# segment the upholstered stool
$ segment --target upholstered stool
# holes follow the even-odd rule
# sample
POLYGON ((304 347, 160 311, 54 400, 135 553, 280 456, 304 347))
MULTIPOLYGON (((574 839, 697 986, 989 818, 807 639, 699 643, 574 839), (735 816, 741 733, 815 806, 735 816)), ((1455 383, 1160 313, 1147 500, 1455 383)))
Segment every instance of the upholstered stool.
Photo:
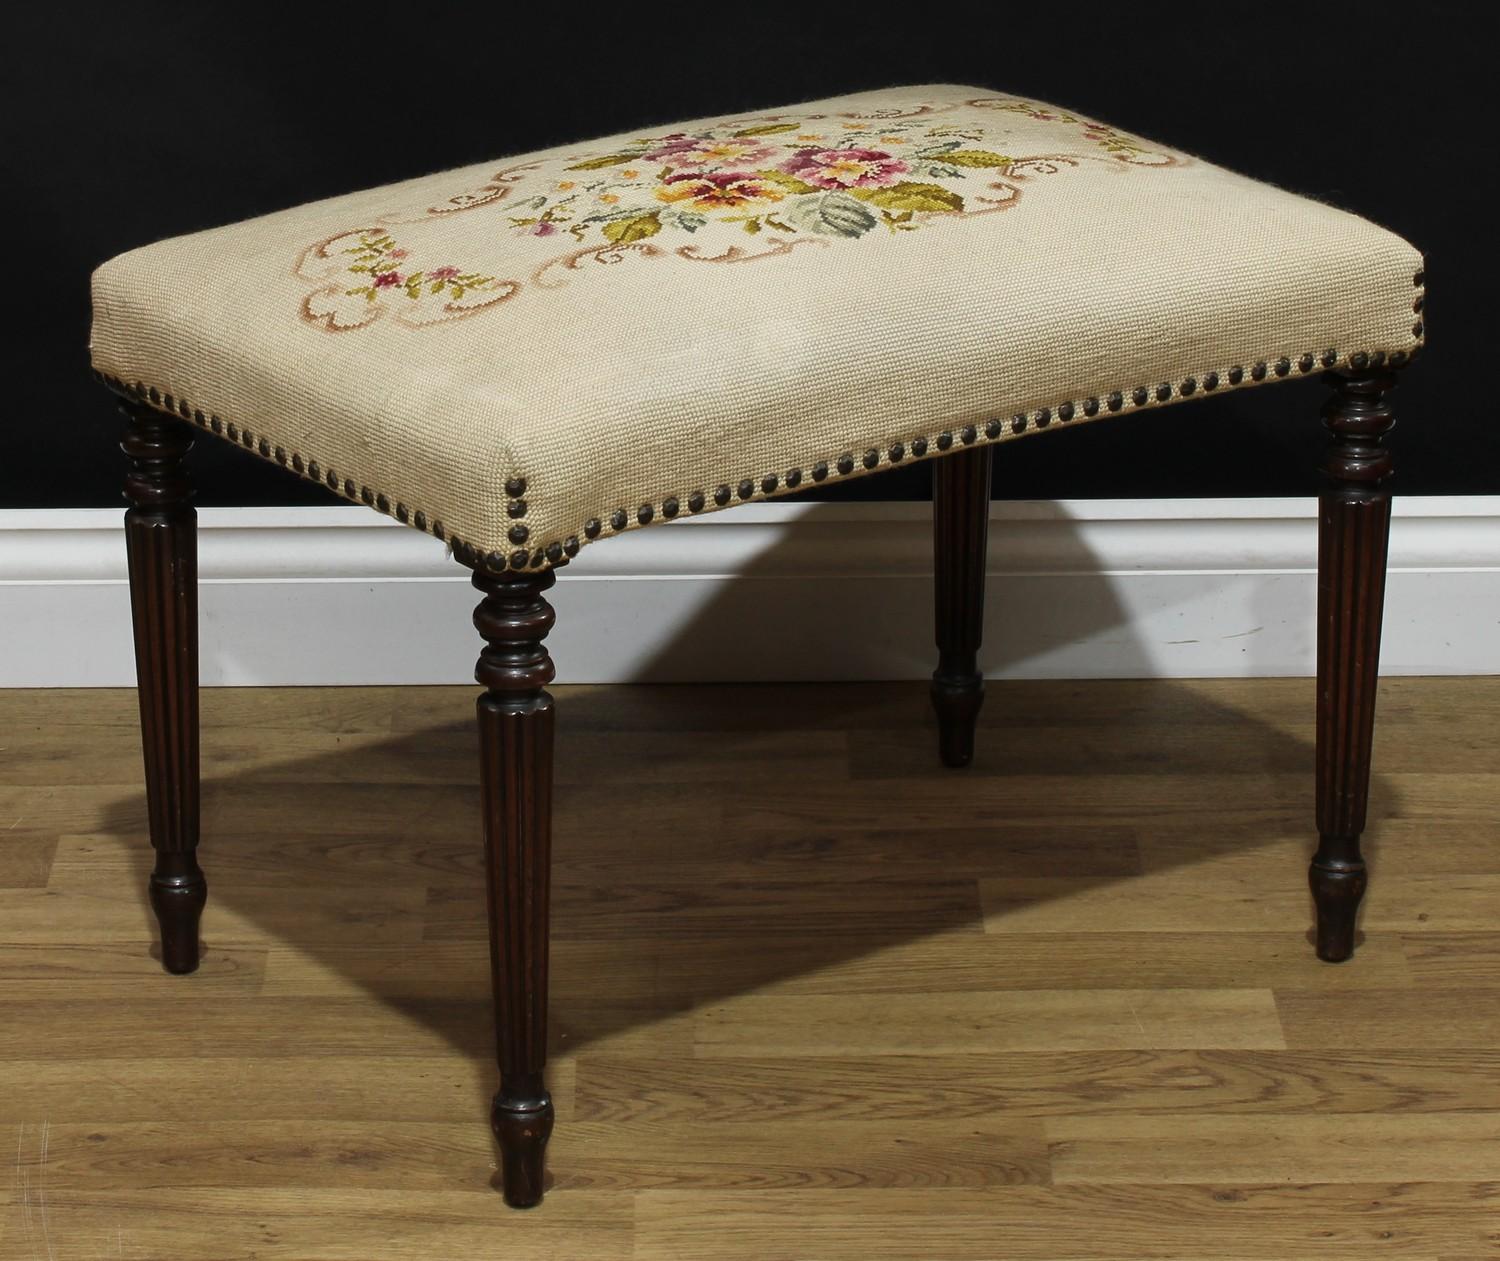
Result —
POLYGON ((571 556, 616 534, 933 460, 938 663, 932 686, 945 764, 968 763, 982 691, 979 639, 992 447, 998 444, 1252 386, 1319 376, 1334 388, 1322 416, 1332 435, 1320 512, 1316 821, 1321 840, 1310 869, 1321 958, 1347 959, 1366 876, 1358 841, 1364 827, 1389 514, 1386 392, 1423 343, 1423 261, 1408 243, 1364 221, 1050 105, 948 85, 890 89, 770 111, 664 125, 378 188, 135 250, 101 267, 94 278, 93 366, 126 402, 126 522, 154 871, 149 885, 168 971, 193 971, 207 887, 196 858, 199 791, 194 511, 183 459, 200 430, 444 541, 478 587, 481 776, 500 1081, 492 1116, 511 1205, 538 1202, 553 1111, 544 1083, 553 725, 546 591, 571 556))

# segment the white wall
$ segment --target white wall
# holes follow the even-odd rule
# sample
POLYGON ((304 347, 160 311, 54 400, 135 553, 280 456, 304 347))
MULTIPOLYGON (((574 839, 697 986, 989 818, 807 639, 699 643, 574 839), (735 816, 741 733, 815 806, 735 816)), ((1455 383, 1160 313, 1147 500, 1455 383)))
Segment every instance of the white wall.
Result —
MULTIPOLYGON (((591 546, 563 572, 552 596, 560 617, 549 643, 563 681, 922 678, 932 670, 930 529, 926 504, 763 504, 638 532, 591 546)), ((998 502, 993 506, 984 662, 995 677, 1247 676, 1312 674, 1316 509, 1314 500, 998 502)), ((304 509, 205 509, 200 512, 202 679, 206 685, 468 682, 479 645, 469 617, 477 595, 439 543, 354 506, 304 509)), ((110 510, 0 511, 0 686, 122 686, 134 681, 120 512, 110 510)), ((1500 673, 1500 496, 1396 499, 1382 669, 1389 674, 1500 673)))

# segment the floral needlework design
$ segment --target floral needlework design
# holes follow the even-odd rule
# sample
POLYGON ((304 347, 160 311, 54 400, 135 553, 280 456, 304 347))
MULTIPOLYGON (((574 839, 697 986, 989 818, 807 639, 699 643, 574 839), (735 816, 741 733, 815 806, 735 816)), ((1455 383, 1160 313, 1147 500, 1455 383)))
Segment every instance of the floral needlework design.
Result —
POLYGON ((917 103, 856 113, 768 115, 631 139, 600 150, 548 156, 502 169, 481 187, 458 191, 440 203, 410 207, 317 243, 303 253, 297 274, 320 284, 303 303, 303 318, 333 332, 365 326, 387 316, 414 328, 464 317, 502 303, 527 287, 556 288, 586 266, 642 258, 734 263, 787 255, 795 246, 829 246, 878 234, 901 235, 1016 207, 1028 182, 1088 165, 1116 170, 1184 165, 1186 158, 1157 150, 1106 125, 1042 104, 1009 97, 983 97, 965 101, 917 103), (434 226, 459 217, 472 228, 476 212, 485 216, 482 233, 465 232, 455 258, 434 226))
POLYGON ((474 313, 514 295, 520 286, 449 263, 414 269, 408 265, 408 253, 382 228, 359 229, 322 241, 306 251, 298 269, 303 276, 333 280, 304 298, 303 317, 334 331, 362 327, 389 314, 403 324, 418 326, 474 313))
POLYGON ((509 220, 519 229, 541 234, 564 230, 583 242, 596 232, 612 241, 643 239, 665 231, 695 234, 711 222, 735 226, 751 236, 765 231, 854 238, 881 227, 900 232, 919 227, 921 214, 968 212, 1013 201, 1014 189, 999 181, 1013 158, 964 146, 970 137, 954 128, 842 123, 810 131, 788 122, 747 128, 727 136, 670 134, 625 152, 588 158, 567 168, 579 177, 559 182, 554 194, 535 197, 509 220), (995 181, 964 194, 952 185, 984 171, 995 181), (650 177, 642 181, 640 168, 651 167, 650 177))

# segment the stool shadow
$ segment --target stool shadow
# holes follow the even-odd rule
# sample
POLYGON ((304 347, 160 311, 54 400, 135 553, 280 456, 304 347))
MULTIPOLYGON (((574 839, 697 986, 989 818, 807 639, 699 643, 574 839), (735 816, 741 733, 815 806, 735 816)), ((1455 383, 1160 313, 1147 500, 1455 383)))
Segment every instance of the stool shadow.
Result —
MULTIPOLYGON (((1053 874, 1066 879, 1009 891, 990 915, 1024 914, 1034 904, 1141 876, 1143 844, 1166 834, 1193 843, 1151 847, 1153 873, 1297 835, 1312 845, 1312 680, 1307 680, 1303 735, 1240 712, 1177 682, 991 681, 973 767, 943 769, 923 683, 560 687, 554 849, 552 1027, 555 1050, 575 1053, 605 1039, 641 1033, 701 1006, 850 964, 930 936, 983 929, 979 882, 1053 874), (1099 775, 1123 785, 1173 775, 1172 809, 1151 820, 1139 804, 1075 790, 1099 775)), ((225 776, 213 766, 213 694, 207 697, 202 861, 212 886, 203 939, 213 951, 215 908, 232 908, 326 970, 432 1030, 476 1063, 476 1088, 487 1095, 493 1074, 472 688, 391 690, 390 734, 314 740, 314 749, 225 776), (278 911, 278 890, 313 907, 326 889, 332 912, 306 920, 278 911), (418 728, 399 735, 406 709, 423 716, 418 728), (379 952, 396 966, 367 966, 379 952)), ((1110 635, 1145 674, 1151 663, 1103 573, 1095 592, 1056 624, 1070 636, 1110 635)), ((143 794, 133 793, 110 810, 109 828, 132 852, 143 916, 149 859, 143 794)), ((775 634, 732 592, 703 610, 673 641, 721 632, 727 617, 742 635, 775 634)), ((1023 597, 1026 578, 993 577, 985 662, 1010 667, 1004 612, 1023 597)), ((1311 902, 1286 906, 1287 927, 1310 938, 1311 902)), ((1391 789, 1377 775, 1374 799, 1388 803, 1391 789)), ((1083 572, 1088 549, 1077 542, 1073 571, 1083 572)), ((756 567, 774 573, 775 548, 756 567)))

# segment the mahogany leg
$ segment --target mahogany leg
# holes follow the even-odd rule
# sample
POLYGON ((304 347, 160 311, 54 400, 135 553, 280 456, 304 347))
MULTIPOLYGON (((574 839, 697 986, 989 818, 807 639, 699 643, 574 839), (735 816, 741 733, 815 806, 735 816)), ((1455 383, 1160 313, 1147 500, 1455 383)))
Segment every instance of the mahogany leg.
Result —
POLYGON ((1316 733, 1316 819, 1321 841, 1308 873, 1317 912, 1316 952, 1319 958, 1331 962, 1345 961, 1353 955, 1356 912, 1367 885, 1366 867, 1360 852, 1360 835, 1365 828, 1390 516, 1390 496, 1384 484, 1392 469, 1391 455, 1380 443, 1394 422, 1385 397, 1396 381, 1390 372, 1376 371, 1358 374, 1325 373, 1335 393, 1324 408, 1324 422, 1333 437, 1322 468, 1328 482, 1320 498, 1318 603, 1318 679, 1316 733))
POLYGON ((206 901, 207 885, 195 855, 199 837, 199 754, 196 512, 190 502, 194 490, 182 462, 194 439, 185 425, 140 403, 122 403, 129 426, 120 446, 131 461, 123 495, 129 503, 125 523, 150 837, 156 855, 148 895, 159 924, 163 967, 170 973, 191 973, 199 964, 199 920, 206 901))
POLYGON ((950 767, 967 766, 973 758, 975 723, 983 700, 983 676, 976 661, 982 633, 991 471, 991 451, 981 447, 937 460, 933 466, 933 487, 936 639, 940 661, 932 677, 931 696, 939 723, 941 760, 950 767))
POLYGON ((554 701, 545 689, 555 670, 542 641, 556 618, 543 593, 556 581, 552 570, 522 574, 495 574, 479 567, 471 581, 485 596, 474 613, 475 625, 487 642, 476 668, 476 679, 487 689, 477 700, 493 990, 500 1083, 492 1105, 491 1124, 500 1147, 504 1200, 513 1207, 531 1207, 543 1199, 544 1149, 553 1127, 554 1109, 542 1077, 547 1047, 547 1002, 551 815, 554 701))

